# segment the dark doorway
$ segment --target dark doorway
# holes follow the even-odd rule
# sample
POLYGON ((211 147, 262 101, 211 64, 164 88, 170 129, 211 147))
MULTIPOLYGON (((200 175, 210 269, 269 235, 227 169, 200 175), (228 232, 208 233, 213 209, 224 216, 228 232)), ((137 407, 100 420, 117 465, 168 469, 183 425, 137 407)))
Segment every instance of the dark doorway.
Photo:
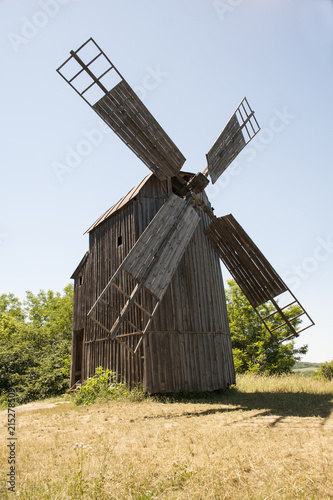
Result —
POLYGON ((83 347, 84 329, 80 329, 82 330, 75 331, 74 334, 74 383, 75 383, 81 380, 82 369, 83 351, 83 347))

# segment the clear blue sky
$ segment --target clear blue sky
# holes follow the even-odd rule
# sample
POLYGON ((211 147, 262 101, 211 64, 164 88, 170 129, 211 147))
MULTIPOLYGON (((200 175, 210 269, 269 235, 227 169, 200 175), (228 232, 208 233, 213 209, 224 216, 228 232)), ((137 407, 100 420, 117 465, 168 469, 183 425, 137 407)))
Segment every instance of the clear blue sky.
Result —
POLYGON ((54 71, 69 55, 91 36, 98 42, 187 158, 184 169, 195 172, 205 169, 205 155, 245 94, 263 130, 213 188, 207 189, 217 215, 232 213, 287 282, 314 319, 317 325, 303 333, 297 345, 310 344, 306 361, 322 362, 333 358, 332 303, 333 259, 332 197, 333 35, 333 2, 329 0, 220 0, 40 0, 0 1, 1 53, 1 84, 0 293, 12 292, 23 299, 26 290, 53 289, 61 292, 88 247, 88 239, 83 234, 93 221, 144 177, 148 170, 115 135, 95 132, 100 126, 99 118, 54 71), (69 152, 80 151, 75 166, 69 163, 69 152), (66 165, 67 171, 59 175, 59 164, 66 165), (87 145, 87 138, 95 136, 95 144, 87 145))

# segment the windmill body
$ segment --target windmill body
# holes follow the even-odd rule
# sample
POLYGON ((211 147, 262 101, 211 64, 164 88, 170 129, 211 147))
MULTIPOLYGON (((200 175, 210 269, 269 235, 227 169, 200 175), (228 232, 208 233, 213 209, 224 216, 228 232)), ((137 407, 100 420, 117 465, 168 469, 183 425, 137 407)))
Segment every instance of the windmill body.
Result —
POLYGON ((186 159, 94 40, 89 39, 56 70, 153 173, 97 220, 89 229, 89 249, 72 276, 75 284, 71 379, 72 386, 94 374, 97 367, 109 368, 117 373, 119 379, 131 385, 141 382, 148 392, 205 391, 225 388, 235 382, 235 378, 222 275, 219 263, 221 259, 263 322, 273 341, 277 342, 276 330, 280 330, 280 343, 293 337, 314 324, 310 317, 268 261, 233 216, 215 217, 204 190, 210 180, 214 183, 260 129, 249 102, 244 98, 206 156, 208 165, 202 173, 192 174, 181 171, 186 159), (297 329, 297 319, 302 316, 308 323, 297 329), (264 306, 268 301, 275 309, 266 315, 264 306), (297 315, 292 316, 296 305, 297 315))
MULTIPOLYGON (((138 350, 133 354, 119 341, 106 338, 105 330, 87 317, 87 313, 96 299, 119 267, 137 240, 170 195, 170 187, 166 181, 161 181, 152 173, 89 228, 89 250, 73 275, 75 282, 75 296, 72 352, 71 385, 94 374, 97 367, 102 366, 117 372, 119 378, 130 385, 142 382, 147 392, 207 391, 225 388, 235 382, 235 377, 223 282, 219 259, 203 232, 210 223, 208 216, 203 215, 186 249, 138 350)), ((100 307, 96 320, 111 327, 114 320, 111 307, 100 307)), ((119 338, 134 351, 140 337, 140 333, 119 338)), ((143 321, 144 312, 135 306, 132 321, 143 321)), ((140 304, 149 309, 149 297, 142 296, 140 304)), ((203 192, 202 199, 209 206, 208 198, 203 192)), ((125 324, 123 333, 130 332, 130 327, 125 324)), ((185 174, 188 178, 194 175, 185 174)))

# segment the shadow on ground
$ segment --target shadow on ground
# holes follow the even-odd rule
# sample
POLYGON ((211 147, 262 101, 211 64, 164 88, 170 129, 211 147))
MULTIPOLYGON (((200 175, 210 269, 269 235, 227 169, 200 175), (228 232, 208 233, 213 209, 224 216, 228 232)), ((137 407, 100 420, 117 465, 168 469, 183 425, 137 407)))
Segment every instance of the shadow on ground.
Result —
POLYGON ((247 411, 254 410, 265 410, 266 415, 275 415, 283 417, 301 417, 299 418, 317 417, 328 419, 332 412, 333 408, 333 399, 331 394, 322 394, 300 393, 287 392, 283 393, 267 392, 261 392, 245 393, 234 387, 226 391, 217 391, 210 393, 186 393, 162 395, 156 395, 155 397, 159 402, 174 403, 187 403, 223 405, 223 408, 210 409, 196 412, 197 415, 211 414, 215 412, 223 412, 239 410, 247 411), (230 404, 230 408, 225 406, 230 404))

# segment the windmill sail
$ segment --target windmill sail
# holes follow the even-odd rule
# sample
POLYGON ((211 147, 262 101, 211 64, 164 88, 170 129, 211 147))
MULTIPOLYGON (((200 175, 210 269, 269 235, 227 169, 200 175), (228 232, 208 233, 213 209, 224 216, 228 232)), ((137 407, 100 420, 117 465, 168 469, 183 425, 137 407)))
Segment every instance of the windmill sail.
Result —
POLYGON ((213 184, 215 183, 220 176, 243 149, 258 132, 260 128, 252 110, 245 97, 230 119, 228 123, 206 156, 208 165, 207 169, 213 184))
POLYGON ((71 56, 56 70, 94 110, 120 138, 161 181, 177 175, 185 161, 185 158, 176 146, 112 63, 92 38, 91 38, 76 51, 71 51, 71 56))
POLYGON ((211 241, 215 250, 251 304, 254 308, 260 306, 271 298, 285 292, 288 288, 258 248, 231 214, 224 217, 218 218, 210 224, 206 230, 206 234, 211 241))
POLYGON ((128 334, 139 333, 145 333, 158 307, 159 303, 167 289, 174 273, 199 222, 200 218, 191 204, 192 200, 185 201, 176 195, 172 195, 159 211, 137 241, 132 249, 96 301, 88 314, 92 320, 98 322, 101 327, 108 332, 110 338, 115 338, 124 323, 128 318, 128 314, 133 307, 139 307, 145 314, 145 321, 140 316, 138 324, 132 323, 133 330, 128 334), (98 311, 91 315, 105 299, 110 288, 115 293, 125 295, 127 299, 110 329, 98 319, 98 311), (136 300, 142 289, 149 293, 154 300, 150 311, 143 308, 136 300), (122 273, 129 275, 134 281, 130 291, 123 286, 124 281, 122 273))
POLYGON ((208 227, 205 232, 211 242, 213 247, 248 300, 263 321, 266 327, 271 334, 276 330, 283 327, 288 327, 292 334, 286 338, 298 336, 300 332, 308 328, 314 324, 312 320, 281 278, 251 239, 231 214, 227 216, 215 219, 208 227), (272 314, 279 314, 282 319, 282 323, 277 327, 271 328, 266 321, 267 317, 262 317, 258 311, 257 308, 270 300, 277 311, 272 314), (305 327, 296 330, 293 325, 293 320, 304 315, 305 315, 311 323, 305 327), (283 295, 285 291, 293 297, 292 302, 285 306, 280 307, 275 298, 283 295), (300 312, 296 317, 291 318, 288 314, 289 307, 297 305, 300 312))
POLYGON ((200 217, 192 206, 192 199, 186 201, 175 195, 171 195, 167 202, 160 210, 135 245, 122 264, 123 269, 137 280, 144 283, 144 287, 161 300, 193 234, 199 222, 200 217))

